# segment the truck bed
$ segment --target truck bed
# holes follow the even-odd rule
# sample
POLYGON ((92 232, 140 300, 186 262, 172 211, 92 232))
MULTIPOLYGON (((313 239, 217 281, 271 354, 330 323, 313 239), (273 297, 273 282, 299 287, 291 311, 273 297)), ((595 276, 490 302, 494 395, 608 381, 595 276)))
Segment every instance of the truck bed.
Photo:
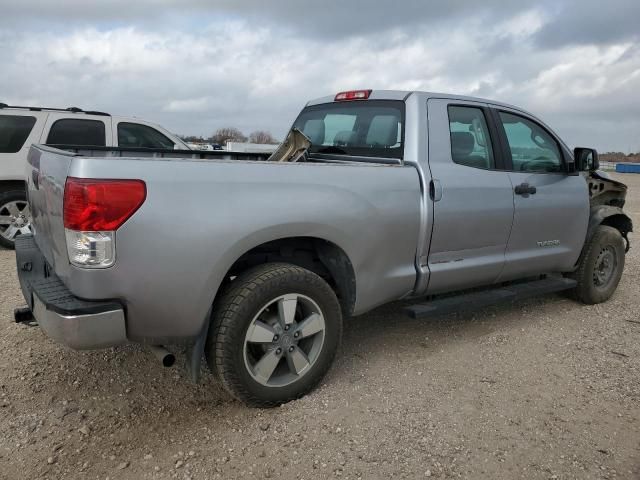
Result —
POLYGON ((220 150, 207 151, 193 150, 155 149, 146 148, 116 147, 104 146, 106 147, 67 145, 46 145, 49 147, 67 151, 85 157, 111 157, 160 158, 194 160, 229 160, 233 159, 242 160, 256 160, 254 161, 266 160, 270 155, 270 153, 239 152, 220 150))
MULTIPOLYGON (((141 159, 146 158, 180 160, 230 160, 267 161, 272 153, 243 152, 219 150, 209 151, 162 149, 139 148, 82 146, 72 145, 45 145, 45 147, 66 151, 83 157, 114 158, 132 158, 141 159)), ((398 159, 338 155, 338 154, 317 153, 308 155, 308 161, 316 163, 365 163, 385 165, 402 165, 402 161, 398 159)))
POLYGON ((414 166, 402 164, 389 165, 367 162, 267 162, 261 154, 210 152, 151 151, 134 149, 69 147, 65 150, 42 145, 31 147, 26 178, 33 219, 35 243, 51 268, 73 295, 86 300, 117 300, 127 311, 127 337, 132 340, 156 344, 190 341, 198 335, 206 321, 208 311, 221 284, 236 261, 246 253, 274 241, 303 238, 338 246, 350 260, 359 287, 350 312, 355 314, 412 292, 416 277, 416 254, 419 235, 422 192, 418 173, 414 166), (146 198, 140 209, 117 230, 115 265, 101 269, 80 268, 69 264, 63 221, 63 196, 67 177, 98 179, 139 179, 146 184, 146 198))

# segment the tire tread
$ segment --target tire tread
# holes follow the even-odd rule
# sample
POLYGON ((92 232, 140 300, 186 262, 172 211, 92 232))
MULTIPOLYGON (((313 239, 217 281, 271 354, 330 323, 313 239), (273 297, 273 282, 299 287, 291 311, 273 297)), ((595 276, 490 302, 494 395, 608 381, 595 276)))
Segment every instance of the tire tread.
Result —
MULTIPOLYGON (((295 265, 280 263, 270 263, 255 267, 244 272, 224 289, 219 299, 215 302, 212 314, 212 327, 209 333, 207 349, 207 361, 211 370, 217 375, 226 391, 239 400, 256 407, 273 407, 301 397, 314 388, 317 382, 312 382, 304 389, 277 401, 270 401, 258 397, 248 390, 237 374, 234 367, 233 350, 227 346, 234 344, 234 333, 238 335, 238 328, 233 328, 241 313, 241 309, 249 297, 260 294, 261 289, 274 282, 291 281, 292 277, 298 282, 312 283, 315 288, 328 289, 335 298, 335 294, 321 277, 309 271, 295 265)), ((336 299, 336 305, 339 313, 339 306, 336 299)), ((320 372, 320 379, 325 373, 320 372)), ((336 354, 334 350, 330 359, 336 354)))
POLYGON ((611 293, 603 300, 595 297, 591 287, 592 276, 587 273, 593 260, 594 250, 600 248, 603 240, 610 235, 614 235, 618 237, 620 246, 622 250, 622 255, 619 261, 620 269, 624 269, 624 249, 622 237, 619 231, 612 227, 604 225, 599 225, 595 232, 585 247, 580 257, 577 270, 568 276, 576 280, 578 284, 574 290, 569 294, 581 303, 590 304, 600 303, 607 300, 617 287, 618 280, 613 286, 611 293))

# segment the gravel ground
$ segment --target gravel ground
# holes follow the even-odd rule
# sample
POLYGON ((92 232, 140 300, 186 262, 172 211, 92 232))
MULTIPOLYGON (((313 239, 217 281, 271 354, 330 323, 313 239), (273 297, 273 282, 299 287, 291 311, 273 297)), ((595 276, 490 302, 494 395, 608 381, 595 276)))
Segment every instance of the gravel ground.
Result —
MULTIPOLYGON (((12 324, 12 309, 23 303, 14 271, 14 252, 0 251, 2 299, 0 319, 0 479, 46 478, 127 479, 342 478, 384 479, 388 478, 551 479, 640 478, 640 246, 628 254, 625 274, 614 298, 601 306, 585 306, 556 295, 469 313, 416 321, 404 316, 398 303, 348 321, 342 350, 322 386, 305 398, 271 410, 248 409, 225 394, 207 372, 202 385, 191 385, 180 368, 163 369, 151 355, 136 346, 93 352, 75 352, 56 345, 36 329, 12 324)), ((618 176, 631 187, 626 210, 640 227, 640 175, 618 176)))

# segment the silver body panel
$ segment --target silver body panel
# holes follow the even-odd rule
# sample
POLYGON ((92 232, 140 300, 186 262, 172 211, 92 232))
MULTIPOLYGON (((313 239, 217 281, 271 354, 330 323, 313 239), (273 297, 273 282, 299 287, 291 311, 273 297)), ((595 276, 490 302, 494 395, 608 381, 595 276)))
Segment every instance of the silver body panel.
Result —
POLYGON ((86 300, 110 298, 120 300, 127 308, 127 334, 130 339, 149 343, 193 339, 202 330, 209 309, 224 275, 240 256, 258 245, 281 238, 310 236, 337 244, 349 258, 355 271, 357 291, 354 313, 359 313, 412 292, 415 281, 415 256, 419 227, 421 193, 418 172, 411 166, 387 166, 372 164, 275 163, 240 161, 168 161, 150 158, 91 158, 68 155, 47 147, 34 147, 33 155, 39 155, 41 179, 37 190, 29 178, 29 200, 34 210, 35 240, 56 273, 74 295, 86 300), (62 196, 66 176, 94 178, 139 178, 147 183, 147 198, 143 205, 116 233, 116 261, 114 267, 98 270, 78 268, 68 263, 62 221, 62 196))
MULTIPOLYGON (((370 99, 405 100, 404 160, 398 165, 342 162, 281 163, 243 160, 209 160, 84 156, 40 146, 32 148, 27 178, 37 245, 69 290, 81 299, 117 299, 125 306, 127 339, 147 343, 188 343, 198 336, 208 319, 207 314, 221 283, 232 264, 247 251, 266 242, 291 237, 312 237, 332 242, 346 253, 355 271, 356 299, 353 314, 363 313, 379 305, 402 297, 445 292, 543 273, 571 270, 580 253, 588 224, 589 199, 584 177, 561 174, 524 174, 517 172, 481 170, 452 163, 447 108, 451 102, 515 109, 509 105, 465 97, 416 92, 374 91, 370 99), (116 232, 116 265, 100 270, 81 269, 68 264, 62 217, 63 189, 67 176, 90 178, 128 178, 145 180, 148 195, 142 207, 116 232), (525 181, 538 187, 539 194, 517 199, 513 192, 514 185, 525 181), (557 247, 539 248, 537 240, 559 239, 557 247), (433 179, 434 183, 435 203, 429 194, 433 179)), ((314 105, 333 101, 333 95, 308 102, 314 105)))

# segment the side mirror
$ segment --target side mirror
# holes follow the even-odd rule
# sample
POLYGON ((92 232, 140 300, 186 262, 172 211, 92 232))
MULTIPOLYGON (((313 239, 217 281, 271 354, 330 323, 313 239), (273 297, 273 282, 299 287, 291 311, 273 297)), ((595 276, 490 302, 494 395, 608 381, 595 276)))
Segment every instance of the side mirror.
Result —
POLYGON ((595 149, 578 147, 574 149, 574 155, 575 169, 578 171, 596 171, 599 167, 598 153, 595 149))

